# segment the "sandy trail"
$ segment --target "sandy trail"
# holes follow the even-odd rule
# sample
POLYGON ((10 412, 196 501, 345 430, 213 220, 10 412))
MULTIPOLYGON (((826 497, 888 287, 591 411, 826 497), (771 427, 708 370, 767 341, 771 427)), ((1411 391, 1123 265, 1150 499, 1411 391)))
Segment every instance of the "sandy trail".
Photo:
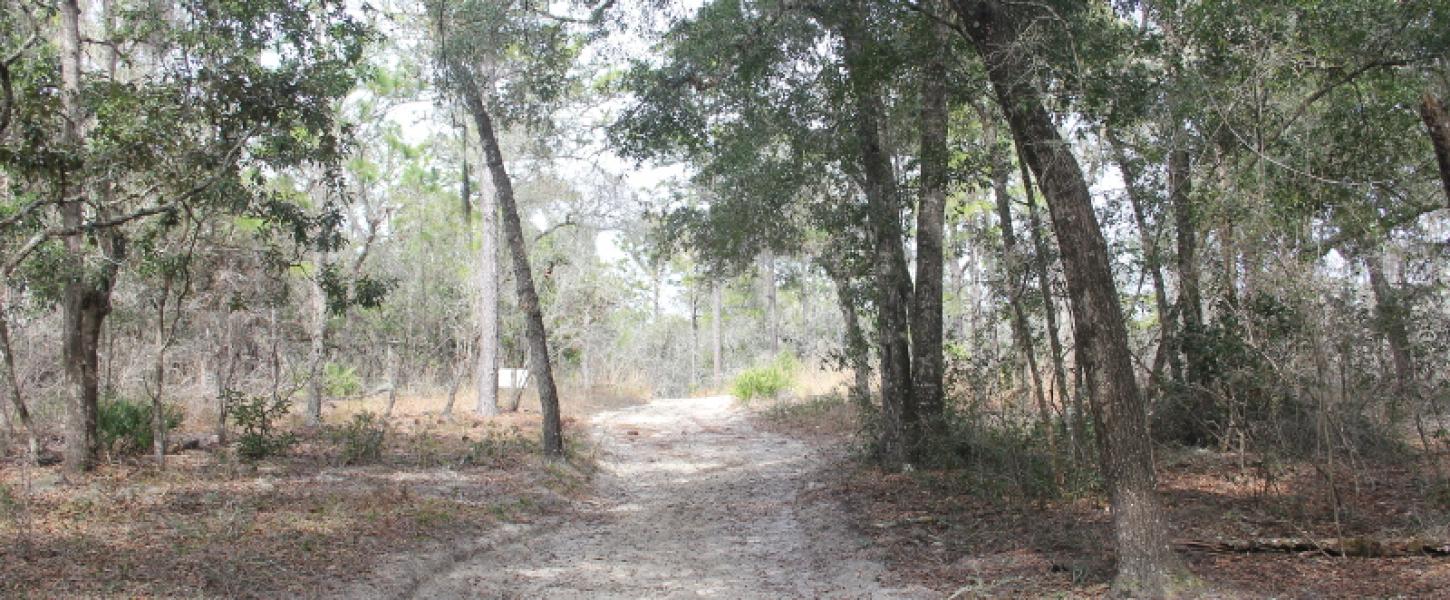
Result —
POLYGON ((877 578, 884 572, 861 538, 844 525, 837 506, 826 500, 807 500, 800 495, 816 483, 829 462, 801 442, 756 429, 728 397, 664 400, 598 415, 592 422, 603 451, 599 485, 601 502, 568 521, 530 531, 429 576, 411 595, 417 598, 931 598, 930 592, 885 589, 877 578))

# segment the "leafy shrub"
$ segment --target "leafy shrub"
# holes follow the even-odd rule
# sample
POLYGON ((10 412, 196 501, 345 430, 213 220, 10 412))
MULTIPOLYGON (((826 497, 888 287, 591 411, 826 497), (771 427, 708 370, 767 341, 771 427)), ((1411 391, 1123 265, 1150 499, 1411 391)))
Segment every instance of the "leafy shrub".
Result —
POLYGON ((355 396, 361 393, 363 385, 355 367, 349 367, 336 363, 329 362, 324 365, 322 376, 323 380, 323 386, 325 393, 332 397, 339 398, 345 398, 355 396))
POLYGON ((743 402, 749 402, 757 398, 774 398, 793 386, 795 377, 800 365, 798 360, 791 353, 783 352, 768 364, 743 371, 734 380, 731 387, 732 395, 743 402))
POLYGON ((350 422, 333 433, 334 440, 340 447, 339 461, 345 465, 371 464, 381 460, 387 432, 387 424, 382 418, 370 412, 354 414, 350 422))
MULTIPOLYGON (((149 402, 137 402, 118 397, 104 400, 97 405, 97 432, 102 448, 115 455, 133 455, 144 454, 152 449, 154 441, 154 432, 152 426, 153 409, 149 402)), ((180 425, 183 415, 178 407, 164 405, 164 425, 168 431, 180 425)))
POLYGON ((246 396, 234 390, 226 390, 224 394, 225 405, 230 407, 229 415, 233 422, 243 430, 238 439, 238 454, 246 460, 257 460, 286 452, 297 441, 291 434, 277 431, 278 421, 285 416, 290 409, 290 400, 284 397, 272 398, 268 396, 246 396))

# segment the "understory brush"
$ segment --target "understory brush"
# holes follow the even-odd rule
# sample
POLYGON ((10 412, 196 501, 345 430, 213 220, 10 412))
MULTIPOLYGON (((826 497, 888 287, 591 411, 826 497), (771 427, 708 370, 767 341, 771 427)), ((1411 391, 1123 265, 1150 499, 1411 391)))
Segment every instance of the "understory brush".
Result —
POLYGON ((344 465, 357 465, 377 463, 382 459, 389 427, 385 420, 372 412, 364 412, 353 415, 351 420, 346 424, 332 431, 333 440, 338 449, 337 461, 344 465))
POLYGON ((774 399, 792 388, 801 365, 794 355, 787 352, 782 352, 772 359, 769 363, 751 368, 740 373, 734 380, 731 386, 731 392, 740 402, 747 403, 757 399, 774 399))
MULTIPOLYGON (((102 448, 114 456, 123 456, 143 454, 152 450, 154 442, 153 407, 149 402, 134 401, 121 397, 111 397, 100 402, 97 407, 97 434, 102 448)), ((181 424, 184 416, 179 408, 167 404, 163 409, 166 430, 173 430, 181 424)))

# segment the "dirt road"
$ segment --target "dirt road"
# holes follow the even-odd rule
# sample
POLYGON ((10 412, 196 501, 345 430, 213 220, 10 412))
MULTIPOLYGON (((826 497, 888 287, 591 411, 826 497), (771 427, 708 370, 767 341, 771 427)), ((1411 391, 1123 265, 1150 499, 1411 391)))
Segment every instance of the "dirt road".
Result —
POLYGON ((568 521, 516 532, 510 539, 424 577, 411 598, 927 598, 930 591, 884 589, 878 579, 883 570, 861 538, 846 528, 838 507, 826 500, 806 500, 801 493, 815 486, 828 462, 801 442, 753 428, 744 414, 728 397, 664 400, 596 416, 593 422, 602 450, 599 503, 568 521))

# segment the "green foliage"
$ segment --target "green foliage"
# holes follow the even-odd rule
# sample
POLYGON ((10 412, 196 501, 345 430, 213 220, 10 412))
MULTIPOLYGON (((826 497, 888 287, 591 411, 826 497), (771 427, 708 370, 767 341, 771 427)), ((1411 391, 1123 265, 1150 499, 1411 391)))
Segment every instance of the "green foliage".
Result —
POLYGON ((799 361, 790 352, 782 352, 768 364, 745 370, 736 377, 731 386, 732 395, 742 402, 749 402, 758 398, 774 398, 792 387, 800 367, 799 361))
MULTIPOLYGON (((151 452, 154 441, 154 433, 152 425, 153 411, 150 402, 139 402, 117 397, 104 400, 97 406, 97 435, 102 448, 115 455, 136 455, 151 452)), ((164 424, 169 431, 180 425, 183 415, 180 407, 164 406, 164 424)))
POLYGON ((346 465, 355 465, 375 463, 381 460, 389 427, 385 420, 370 411, 354 415, 347 424, 333 432, 333 440, 339 447, 339 463, 346 465))
POLYGON ((362 392, 363 385, 355 367, 350 367, 330 362, 324 365, 322 374, 323 380, 323 389, 327 395, 337 398, 345 398, 355 396, 362 392))
POLYGON ((266 395, 246 396, 235 390, 223 391, 225 405, 229 407, 229 416, 234 424, 242 428, 242 432, 238 439, 238 453, 243 459, 253 461, 284 453, 296 443, 295 437, 289 433, 278 431, 279 421, 290 411, 290 399, 283 397, 272 398, 266 395))

